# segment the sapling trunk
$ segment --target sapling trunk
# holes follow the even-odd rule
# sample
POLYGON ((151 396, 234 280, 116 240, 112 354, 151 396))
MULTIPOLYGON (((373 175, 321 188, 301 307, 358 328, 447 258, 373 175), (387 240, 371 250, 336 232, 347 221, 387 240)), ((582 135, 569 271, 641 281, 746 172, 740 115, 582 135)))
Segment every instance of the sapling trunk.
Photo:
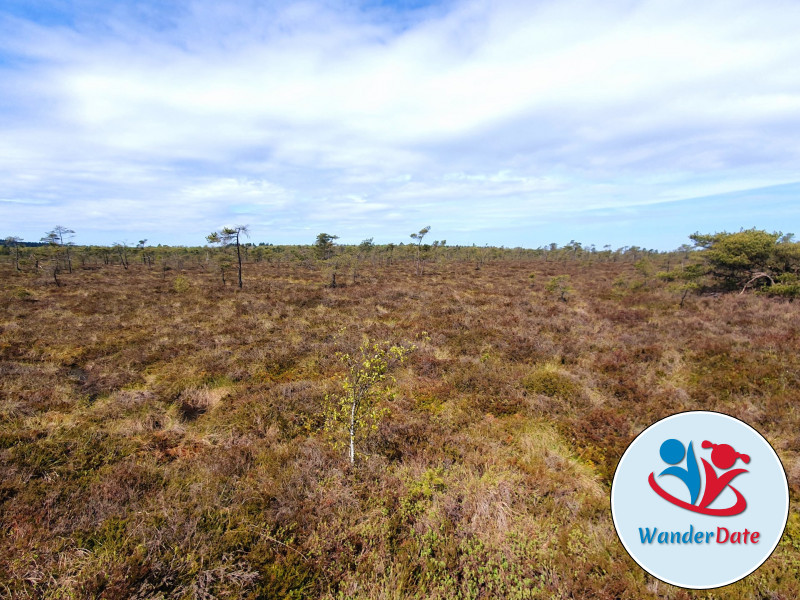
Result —
POLYGON ((690 290, 688 289, 690 288, 686 288, 683 293, 681 299, 679 306, 682 308, 683 308, 685 300, 690 290))
POLYGON ((349 456, 351 464, 354 464, 355 452, 354 446, 355 444, 355 419, 357 404, 355 398, 351 406, 351 410, 349 432, 350 437, 349 456))

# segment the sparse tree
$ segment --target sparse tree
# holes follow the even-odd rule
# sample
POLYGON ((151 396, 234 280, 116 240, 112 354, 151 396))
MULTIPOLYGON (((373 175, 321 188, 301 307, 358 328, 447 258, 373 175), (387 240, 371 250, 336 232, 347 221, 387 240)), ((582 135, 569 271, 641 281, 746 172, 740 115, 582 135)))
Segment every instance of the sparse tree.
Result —
POLYGON ((374 238, 371 237, 363 240, 359 245, 359 250, 362 254, 367 255, 371 252, 374 247, 374 238))
POLYGON ((353 268, 353 282, 355 285, 358 274, 360 263, 368 257, 374 248, 373 238, 367 238, 360 243, 356 250, 356 255, 353 268))
POLYGON ((421 248, 423 239, 427 233, 429 233, 431 226, 426 226, 418 232, 410 234, 410 237, 417 241, 416 266, 417 266, 416 273, 419 276, 421 273, 421 269, 422 265, 421 260, 421 248))
MULTIPOLYGON (((327 261, 334 256, 335 241, 339 236, 326 233, 321 233, 317 235, 313 248, 314 256, 321 261, 327 261)), ((336 273, 339 266, 338 261, 333 261, 331 273, 331 280, 327 287, 333 288, 337 288, 336 273)))
POLYGON ((238 264, 238 286, 241 290, 243 286, 242 275, 242 263, 240 237, 242 235, 249 236, 249 227, 246 225, 238 225, 231 227, 224 227, 219 231, 213 232, 206 237, 208 243, 217 244, 224 246, 235 244, 238 264))
MULTIPOLYGON (((62 271, 61 262, 57 246, 52 246, 46 250, 46 254, 44 255, 41 267, 43 270, 51 275, 56 286, 60 287, 60 281, 58 277, 62 271)), ((37 266, 40 262, 37 257, 37 266)))
POLYGON ((73 244, 71 240, 75 233, 75 231, 61 225, 57 225, 40 240, 63 249, 65 254, 65 260, 69 274, 72 272, 70 249, 73 244))
POLYGON ((60 282, 58 278, 58 275, 60 271, 60 267, 57 259, 54 259, 51 263, 50 267, 52 276, 55 283, 57 287, 60 287, 60 282))
MULTIPOLYGON (((426 245, 426 249, 430 252, 428 253, 436 252, 436 249, 441 248, 443 248, 446 244, 446 240, 435 240, 431 246, 428 249, 426 245)), ((434 254, 431 254, 433 261, 434 254)))
POLYGON ((565 252, 565 259, 566 257, 566 253, 570 253, 572 259, 574 259, 583 253, 583 248, 581 243, 574 240, 571 240, 568 244, 563 247, 563 249, 565 252))
POLYGON ((336 239, 339 239, 337 235, 333 235, 326 233, 321 233, 317 235, 314 247, 315 257, 320 260, 327 260, 333 256, 334 248, 336 239))
POLYGON ((634 267, 638 273, 642 276, 643 280, 642 285, 646 286, 655 273, 655 268, 652 262, 649 258, 646 257, 641 259, 634 264, 634 267))
POLYGON ((126 271, 129 265, 127 254, 128 247, 126 242, 118 242, 113 244, 113 246, 116 250, 120 259, 121 264, 126 271))
MULTIPOLYGON (((481 248, 474 244, 472 246, 476 263, 475 270, 480 270, 484 264, 487 258, 489 250, 488 244, 481 248)), ((546 254, 545 257, 546 260, 546 254)))
POLYGON ((142 264, 145 265, 152 266, 152 254, 147 251, 147 239, 139 240, 139 241, 136 247, 141 253, 142 264))
POLYGON ((683 244, 678 247, 676 251, 682 255, 682 260, 684 261, 688 260, 691 252, 692 252, 693 248, 690 244, 683 244))
POLYGON ((14 252, 14 262, 16 271, 21 271, 19 264, 19 245, 23 240, 22 238, 15 236, 7 236, 4 241, 5 245, 10 248, 13 248, 14 252))

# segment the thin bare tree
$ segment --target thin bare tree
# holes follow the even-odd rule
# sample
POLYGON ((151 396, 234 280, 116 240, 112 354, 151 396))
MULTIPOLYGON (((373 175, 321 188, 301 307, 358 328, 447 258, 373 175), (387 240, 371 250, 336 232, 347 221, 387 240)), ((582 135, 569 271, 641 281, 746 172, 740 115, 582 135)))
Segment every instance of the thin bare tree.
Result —
POLYGON ((418 232, 410 234, 411 238, 417 241, 417 245, 416 274, 419 276, 421 273, 421 247, 423 239, 428 232, 429 232, 431 228, 430 226, 426 226, 418 232))
POLYGON ((70 238, 74 237, 75 231, 61 225, 57 225, 40 240, 64 249, 65 259, 69 273, 72 273, 70 248, 73 244, 70 238))
POLYGON ((5 238, 4 243, 9 248, 14 247, 14 258, 15 268, 17 271, 21 271, 19 264, 19 245, 23 240, 22 238, 15 236, 9 236, 5 238))
POLYGON ((232 227, 223 227, 221 230, 210 233, 206 238, 209 243, 216 244, 223 246, 235 244, 237 254, 238 266, 238 286, 241 290, 243 286, 242 273, 242 263, 240 237, 242 234, 249 237, 249 225, 237 225, 232 227))

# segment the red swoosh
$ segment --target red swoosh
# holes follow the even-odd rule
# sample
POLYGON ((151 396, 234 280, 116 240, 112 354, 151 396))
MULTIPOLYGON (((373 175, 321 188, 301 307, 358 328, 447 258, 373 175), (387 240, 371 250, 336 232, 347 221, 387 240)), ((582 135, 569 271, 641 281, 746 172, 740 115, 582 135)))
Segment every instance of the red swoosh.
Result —
POLYGON ((747 502, 741 493, 733 486, 729 486, 732 491, 736 494, 737 500, 733 506, 723 509, 714 509, 692 505, 671 495, 660 487, 655 480, 654 473, 651 473, 648 479, 651 488, 660 496, 669 502, 680 507, 690 511, 702 514, 716 516, 731 516, 739 514, 745 510, 747 506, 747 502))

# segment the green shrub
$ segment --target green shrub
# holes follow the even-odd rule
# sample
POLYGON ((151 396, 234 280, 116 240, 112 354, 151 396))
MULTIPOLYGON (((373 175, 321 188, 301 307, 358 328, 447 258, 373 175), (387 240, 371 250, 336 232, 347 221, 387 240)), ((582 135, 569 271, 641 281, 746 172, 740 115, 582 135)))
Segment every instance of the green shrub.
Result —
POLYGON ((26 300, 33 299, 34 295, 31 291, 26 288, 22 287, 17 287, 12 289, 12 295, 18 299, 22 300, 26 300))
POLYGON ((184 293, 188 291, 190 286, 187 278, 183 276, 179 276, 174 280, 173 287, 173 291, 176 293, 184 293))
POLYGON ((787 273, 778 277, 775 284, 765 289, 766 293, 771 296, 780 296, 792 299, 797 298, 800 294, 800 278, 793 274, 787 273))
POLYGON ((551 278, 546 285, 545 290, 550 293, 558 296, 559 300, 567 302, 568 295, 572 293, 573 289, 570 285, 570 275, 559 275, 551 278))
POLYGON ((578 394, 579 390, 578 386, 572 379, 560 372, 547 367, 543 367, 535 371, 524 378, 522 382, 524 388, 529 392, 563 400, 571 400, 578 394))

